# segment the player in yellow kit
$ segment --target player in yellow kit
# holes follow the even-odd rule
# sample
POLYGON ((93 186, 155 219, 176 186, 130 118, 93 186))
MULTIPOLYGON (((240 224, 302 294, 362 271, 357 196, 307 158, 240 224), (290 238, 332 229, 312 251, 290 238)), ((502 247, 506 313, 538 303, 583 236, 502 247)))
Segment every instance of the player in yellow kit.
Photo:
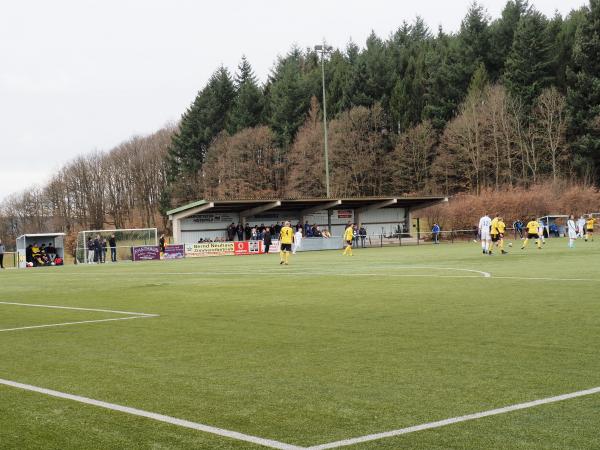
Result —
POLYGON ((280 243, 280 264, 288 265, 289 261, 289 254, 292 250, 292 245, 294 241, 294 232, 290 225, 290 221, 286 221, 283 227, 281 228, 279 237, 280 243))
POLYGON ((353 223, 350 223, 347 227, 344 233, 343 238, 345 242, 345 248, 343 253, 344 257, 346 255, 353 256, 352 249, 352 244, 354 236, 354 232, 353 223))
POLYGON ((527 237, 524 241, 521 249, 523 249, 527 246, 529 239, 536 239, 536 244, 539 250, 541 247, 541 241, 539 237, 538 231, 540 226, 539 222, 533 217, 528 223, 526 227, 527 231, 527 237))
MULTIPOLYGON (((496 215, 492 221, 490 234, 491 234, 492 241, 493 245, 495 244, 500 250, 502 254, 508 254, 504 249, 504 235, 506 227, 502 217, 500 215, 496 215)), ((492 253, 490 248, 489 254, 492 253)))
POLYGON ((594 223, 595 225, 596 220, 594 217, 590 216, 586 221, 585 228, 586 226, 585 239, 586 243, 588 239, 592 239, 590 240, 593 241, 594 223))

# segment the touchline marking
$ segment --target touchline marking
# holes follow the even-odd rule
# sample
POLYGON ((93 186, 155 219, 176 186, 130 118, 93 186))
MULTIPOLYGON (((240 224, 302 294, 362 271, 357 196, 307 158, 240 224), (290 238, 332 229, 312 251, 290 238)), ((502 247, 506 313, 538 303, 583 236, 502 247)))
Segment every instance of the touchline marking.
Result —
POLYGON ((176 418, 169 416, 120 405, 71 394, 61 392, 3 379, 0 379, 0 385, 2 385, 73 401, 124 413, 136 416, 143 417, 170 424, 237 440, 257 444, 266 447, 284 450, 300 450, 305 448, 273 440, 258 437, 224 429, 176 418))
POLYGON ((372 434, 354 438, 308 447, 308 450, 321 450, 337 448, 402 435, 424 430, 437 428, 453 424, 506 413, 519 410, 531 408, 546 404, 558 402, 579 397, 600 393, 600 387, 596 387, 590 389, 578 391, 570 393, 512 405, 504 407, 481 412, 447 419, 380 433, 372 434))
POLYGON ((30 326, 18 327, 4 329, 0 329, 0 332, 6 332, 32 329, 56 327, 75 325, 125 320, 129 320, 138 319, 160 317, 156 314, 152 314, 133 312, 122 311, 102 309, 60 306, 54 305, 31 304, 12 302, 0 302, 0 305, 7 305, 27 307, 34 307, 55 309, 70 310, 93 312, 100 312, 125 315, 129 317, 123 317, 82 321, 68 322, 30 326))

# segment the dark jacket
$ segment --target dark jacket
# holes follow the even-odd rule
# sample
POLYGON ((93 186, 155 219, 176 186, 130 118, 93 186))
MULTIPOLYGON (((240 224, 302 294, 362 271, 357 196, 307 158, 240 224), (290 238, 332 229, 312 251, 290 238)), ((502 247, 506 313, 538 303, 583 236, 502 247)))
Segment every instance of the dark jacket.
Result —
POLYGON ((271 245, 272 243, 272 236, 270 232, 268 231, 267 230, 264 234, 263 239, 264 244, 267 245, 271 245))

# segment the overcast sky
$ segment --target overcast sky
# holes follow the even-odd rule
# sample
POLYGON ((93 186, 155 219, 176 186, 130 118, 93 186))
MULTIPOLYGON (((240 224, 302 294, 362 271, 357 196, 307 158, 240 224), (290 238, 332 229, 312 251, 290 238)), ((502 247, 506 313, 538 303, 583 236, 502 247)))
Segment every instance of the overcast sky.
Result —
MULTIPOLYGON (((65 162, 80 154, 109 149, 133 135, 151 133, 167 123, 176 121, 214 70, 222 64, 234 71, 243 53, 247 56, 259 78, 264 81, 277 55, 284 54, 294 44, 305 48, 323 40, 337 47, 344 47, 350 39, 362 46, 371 30, 385 38, 405 20, 410 22, 419 14, 434 31, 440 24, 448 31, 456 31, 472 0, 423 0, 419 2, 394 0, 306 0, 302 1, 268 0, 236 0, 213 2, 190 0, 34 0, 12 1, 2 1, 0 16, 0 198, 44 181, 65 162)), ((538 0, 531 3, 548 16, 557 11, 564 15, 587 2, 583 0, 538 0)), ((492 18, 498 17, 506 0, 482 0, 492 18)))

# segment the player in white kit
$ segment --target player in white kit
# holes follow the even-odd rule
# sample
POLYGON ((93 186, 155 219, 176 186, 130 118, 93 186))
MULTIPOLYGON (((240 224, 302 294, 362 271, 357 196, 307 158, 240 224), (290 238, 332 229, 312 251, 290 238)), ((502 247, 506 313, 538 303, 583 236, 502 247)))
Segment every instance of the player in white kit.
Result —
POLYGON ((491 235, 491 218, 486 214, 480 218, 479 224, 478 228, 481 241, 482 250, 483 254, 487 254, 491 249, 492 242, 491 235))
POLYGON ((298 228, 295 233, 294 236, 294 241, 292 253, 296 255, 297 250, 301 248, 302 236, 302 231, 298 228))
POLYGON ((586 229, 586 220, 583 216, 579 216, 581 217, 577 220, 576 226, 577 224, 578 237, 583 238, 585 237, 586 229))
POLYGON ((569 240, 568 247, 570 248, 574 248, 574 244, 576 239, 577 239, 578 234, 577 229, 578 231, 577 225, 574 218, 574 215, 570 215, 570 216, 567 222, 567 231, 569 240))

